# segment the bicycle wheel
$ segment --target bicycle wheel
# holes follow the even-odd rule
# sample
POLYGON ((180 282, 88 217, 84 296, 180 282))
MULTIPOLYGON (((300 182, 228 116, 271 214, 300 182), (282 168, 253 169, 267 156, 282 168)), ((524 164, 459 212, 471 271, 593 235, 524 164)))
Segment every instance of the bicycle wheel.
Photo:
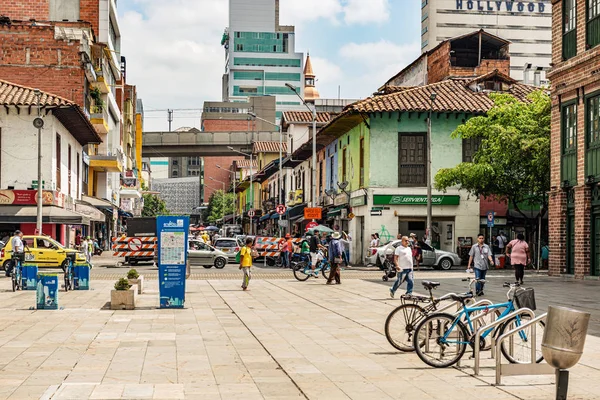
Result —
POLYGON ((306 263, 307 262, 299 262, 295 267, 293 270, 294 277, 299 281, 305 281, 310 277, 309 273, 313 271, 312 270, 306 263))
POLYGON ((446 337, 448 330, 452 327, 455 317, 449 314, 443 313, 437 313, 426 316, 417 327, 413 339, 413 345, 419 358, 425 363, 433 367, 438 368, 448 367, 453 365, 460 360, 466 350, 466 346, 469 341, 469 337, 467 329, 462 322, 458 321, 446 337))
POLYGON ((326 262, 326 263, 322 265, 322 269, 321 270, 322 274, 325 279, 329 279, 329 277, 331 273, 331 264, 328 262, 326 262))
POLYGON ((388 316, 385 323, 385 334, 388 341, 393 347, 401 351, 408 352, 414 351, 413 342, 413 335, 418 324, 425 318, 426 314, 425 310, 421 306, 414 304, 403 304, 392 311, 388 316))
MULTIPOLYGON (((502 353, 509 362, 514 363, 531 363, 531 349, 532 325, 522 329, 517 333, 511 337, 505 339, 501 345, 501 349, 502 353)), ((514 316, 501 326, 499 335, 501 335, 530 321, 532 318, 527 315, 514 316)), ((538 321, 536 325, 536 363, 539 363, 544 359, 541 351, 541 346, 545 325, 543 321, 538 321)))
POLYGON ((66 273, 65 271, 64 280, 65 291, 69 291, 70 289, 70 280, 68 275, 68 269, 66 273))
POLYGON ((14 293, 17 289, 17 286, 16 281, 17 283, 16 277, 14 271, 11 275, 12 286, 12 290, 14 293))

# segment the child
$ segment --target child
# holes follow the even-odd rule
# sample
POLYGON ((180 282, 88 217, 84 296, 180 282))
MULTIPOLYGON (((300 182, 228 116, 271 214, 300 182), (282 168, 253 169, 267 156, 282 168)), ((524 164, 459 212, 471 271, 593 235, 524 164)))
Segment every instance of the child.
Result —
POLYGON ((252 249, 251 247, 253 242, 253 238, 246 238, 245 242, 245 246, 240 250, 240 267, 244 274, 242 286, 241 286, 244 291, 247 290, 251 276, 250 270, 252 266, 253 258, 252 249))

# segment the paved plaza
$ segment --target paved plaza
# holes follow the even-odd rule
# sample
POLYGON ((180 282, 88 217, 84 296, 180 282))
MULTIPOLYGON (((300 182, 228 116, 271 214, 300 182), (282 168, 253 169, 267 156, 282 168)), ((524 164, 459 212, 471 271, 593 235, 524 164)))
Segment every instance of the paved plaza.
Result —
MULTIPOLYGON (((112 311, 107 308, 114 275, 124 275, 128 268, 93 272, 92 290, 59 293, 60 311, 38 311, 30 309, 35 303, 35 292, 11 292, 8 278, 0 278, 0 399, 387 399, 552 399, 554 392, 554 376, 503 377, 503 386, 495 387, 493 361, 484 353, 482 376, 474 377, 468 350, 461 368, 435 369, 426 366, 414 353, 400 353, 388 344, 383 332, 385 318, 399 302, 388 297, 390 283, 381 282, 381 272, 343 271, 342 285, 326 286, 322 278, 299 283, 288 272, 271 272, 258 268, 247 292, 240 290, 241 272, 228 265, 219 275, 214 269, 206 276, 193 275, 187 286, 186 308, 182 310, 157 310, 158 298, 157 280, 148 279, 146 292, 138 298, 138 308, 134 311, 112 311)), ((596 282, 568 281, 542 276, 531 277, 529 272, 525 281, 536 288, 539 314, 549 303, 569 305, 579 309, 592 311, 599 299, 600 284, 596 282)), ((590 334, 581 363, 571 370, 569 399, 600 399, 600 338, 590 334)), ((416 290, 420 289, 420 279, 439 279, 442 285, 437 294, 464 289, 464 272, 417 272, 416 290)), ((491 277, 485 294, 492 300, 502 300, 505 292, 500 285, 510 277, 510 270, 491 277)), ((599 315, 594 313, 589 333, 600 334, 599 315)))

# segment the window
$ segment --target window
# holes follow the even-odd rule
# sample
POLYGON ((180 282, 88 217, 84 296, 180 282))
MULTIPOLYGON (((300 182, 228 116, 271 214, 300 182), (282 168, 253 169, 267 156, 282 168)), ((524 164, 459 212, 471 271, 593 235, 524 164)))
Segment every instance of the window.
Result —
POLYGON ((172 161, 172 165, 174 166, 178 166, 178 161, 177 159, 173 159, 172 161))
POLYGON ((347 160, 347 149, 345 146, 342 151, 342 182, 346 182, 346 176, 347 170, 346 166, 347 160))
POLYGON ((577 105, 573 103, 562 107, 562 126, 561 149, 562 153, 561 162, 561 178, 563 182, 563 186, 570 186, 576 184, 577 168, 577 105))
POLYGON ((600 0, 588 0, 587 17, 587 27, 586 31, 587 37, 587 43, 588 47, 593 47, 600 44, 600 0))
POLYGON ((81 181, 80 172, 80 157, 79 153, 76 153, 76 198, 79 198, 80 192, 80 179, 81 181))
POLYGON ((61 136, 57 132, 56 137, 56 187, 59 192, 61 188, 61 162, 62 164, 61 155, 61 136))
POLYGON ((178 177, 178 170, 172 170, 172 177, 178 177))
POLYGON ((365 183, 365 168, 364 163, 365 165, 364 150, 365 152, 364 145, 364 138, 363 136, 360 140, 359 157, 359 166, 360 170, 359 177, 359 185, 360 187, 364 187, 365 183))
POLYGON ((330 172, 329 187, 330 189, 334 188, 334 157, 332 156, 330 156, 330 172))
POLYGON ((566 60, 576 55, 577 50, 576 13, 576 0, 563 0, 563 45, 562 49, 563 53, 563 59, 566 60))
POLYGON ((481 138, 476 137, 474 138, 462 139, 462 162, 473 162, 473 158, 475 154, 479 149, 481 142, 481 138))
POLYGON ((323 178, 324 162, 322 159, 319 164, 319 193, 321 193, 323 189, 323 178))
POLYGON ((600 95, 596 95, 596 96, 588 98, 586 104, 586 112, 587 116, 586 121, 586 146, 585 177, 593 176, 595 179, 600 178, 600 95))
POLYGON ((399 139, 399 173, 399 186, 424 186, 426 183, 426 137, 425 133, 401 133, 399 139))
POLYGON ((67 172, 68 184, 67 186, 68 190, 67 192, 70 197, 72 194, 71 190, 72 186, 71 187, 72 169, 72 157, 71 146, 69 143, 68 147, 67 162, 67 172))
POLYGON ((301 68, 301 59, 288 59, 266 58, 250 58, 234 57, 234 66, 260 66, 283 67, 294 67, 301 68))
POLYGON ((600 144, 600 95, 588 99, 588 125, 587 129, 588 143, 600 144))

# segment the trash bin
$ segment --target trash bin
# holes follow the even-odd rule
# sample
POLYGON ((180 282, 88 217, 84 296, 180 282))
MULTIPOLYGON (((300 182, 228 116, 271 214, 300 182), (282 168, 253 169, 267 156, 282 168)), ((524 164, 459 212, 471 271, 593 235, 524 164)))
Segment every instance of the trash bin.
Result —
POLYGON ((577 364, 582 354, 585 342, 590 317, 590 313, 583 312, 576 310, 563 307, 549 306, 546 321, 542 343, 542 353, 544 358, 548 364, 557 369, 567 369, 577 364))
POLYGON ((38 274, 37 291, 36 299, 37 305, 37 309, 58 309, 58 274, 38 274))
POLYGON ((85 264, 86 265, 74 265, 74 290, 89 290, 90 269, 89 265, 85 264))
POLYGON ((499 266, 498 264, 497 269, 503 269, 505 268, 505 264, 506 260, 504 255, 499 255, 495 257, 497 257, 499 261, 499 266))
POLYGON ((38 267, 35 265, 23 265, 22 270, 22 286, 23 290, 37 290, 37 283, 38 267))

